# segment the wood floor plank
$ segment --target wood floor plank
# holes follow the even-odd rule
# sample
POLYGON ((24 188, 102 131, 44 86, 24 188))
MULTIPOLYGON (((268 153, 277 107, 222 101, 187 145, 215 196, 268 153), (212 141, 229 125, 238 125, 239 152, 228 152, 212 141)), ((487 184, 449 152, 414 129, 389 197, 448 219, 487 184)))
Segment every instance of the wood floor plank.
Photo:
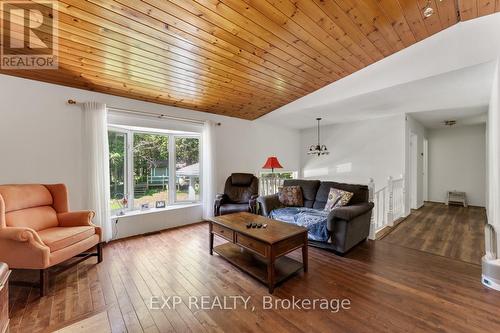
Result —
POLYGON ((109 323, 108 317, 106 311, 78 322, 74 324, 59 330, 55 331, 55 333, 96 333, 94 332, 106 333, 111 332, 111 329, 109 323))
POLYGON ((484 208, 470 206, 466 208, 459 206, 447 206, 443 204, 427 202, 422 208, 413 211, 411 215, 404 221, 397 226, 391 233, 384 237, 382 241, 456 259, 480 265, 482 256, 484 255, 484 226, 486 222, 486 213, 484 208))

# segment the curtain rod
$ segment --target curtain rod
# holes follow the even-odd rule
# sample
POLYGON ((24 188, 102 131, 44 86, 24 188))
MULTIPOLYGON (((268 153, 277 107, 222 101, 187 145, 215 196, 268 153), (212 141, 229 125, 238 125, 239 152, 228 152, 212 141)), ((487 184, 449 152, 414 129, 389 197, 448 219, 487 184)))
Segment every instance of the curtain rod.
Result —
MULTIPOLYGON (((149 112, 144 111, 132 110, 120 108, 109 106, 108 109, 112 111, 116 111, 122 113, 134 114, 139 115, 147 116, 162 119, 168 119, 194 123, 199 124, 204 124, 204 121, 196 120, 197 119, 179 117, 164 115, 166 114, 160 114, 149 112)), ((79 105, 83 104, 82 102, 78 102, 74 100, 70 99, 66 102, 71 105, 79 105)), ((219 122, 215 124, 220 127, 221 123, 219 122)))

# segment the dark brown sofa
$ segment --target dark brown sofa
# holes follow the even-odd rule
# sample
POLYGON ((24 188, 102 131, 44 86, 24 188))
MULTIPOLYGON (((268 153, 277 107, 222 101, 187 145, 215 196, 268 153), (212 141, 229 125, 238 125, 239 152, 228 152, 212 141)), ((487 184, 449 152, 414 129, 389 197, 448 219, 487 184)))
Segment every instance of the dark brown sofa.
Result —
POLYGON ((216 195, 214 206, 214 215, 216 216, 240 212, 249 212, 256 213, 256 200, 258 196, 258 178, 252 174, 246 173, 234 173, 225 181, 224 193, 216 195))
MULTIPOLYGON (((368 201, 369 195, 369 191, 367 185, 358 185, 316 180, 284 180, 284 186, 292 186, 297 185, 301 187, 304 201, 304 207, 323 210, 327 201, 329 192, 332 187, 355 193, 347 206, 336 208, 329 213, 327 221, 327 227, 330 237, 329 242, 309 241, 310 245, 331 250, 339 254, 344 254, 356 245, 366 239, 369 235, 371 214, 374 204, 368 201)), ((275 209, 284 207, 278 199, 278 194, 267 196, 262 196, 257 199, 261 214, 265 216, 269 216, 270 212, 275 209)))

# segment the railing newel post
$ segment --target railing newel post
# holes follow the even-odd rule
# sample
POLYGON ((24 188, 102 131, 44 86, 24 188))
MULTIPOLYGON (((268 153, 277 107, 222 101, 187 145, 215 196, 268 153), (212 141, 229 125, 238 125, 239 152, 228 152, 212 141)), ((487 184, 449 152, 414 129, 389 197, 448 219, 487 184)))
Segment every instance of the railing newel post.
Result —
POLYGON ((393 215, 394 207, 394 184, 392 176, 388 176, 388 183, 387 188, 389 193, 388 194, 388 206, 387 219, 387 223, 389 226, 393 226, 394 220, 394 213, 393 215))

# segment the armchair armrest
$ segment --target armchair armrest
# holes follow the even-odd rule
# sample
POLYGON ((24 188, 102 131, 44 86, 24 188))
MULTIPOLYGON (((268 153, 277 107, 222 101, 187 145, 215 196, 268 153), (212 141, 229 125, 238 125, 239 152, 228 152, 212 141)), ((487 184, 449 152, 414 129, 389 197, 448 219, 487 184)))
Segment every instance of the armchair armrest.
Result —
POLYGON ((26 242, 33 243, 37 244, 41 246, 46 246, 43 242, 36 231, 30 228, 22 227, 5 227, 0 229, 0 239, 5 239, 20 242, 26 242))
POLYGON ((227 196, 225 194, 221 193, 217 194, 216 195, 214 203, 214 214, 215 216, 219 216, 220 214, 220 206, 227 200, 227 196))
POLYGON ((227 199, 227 195, 223 193, 219 193, 217 194, 216 195, 215 200, 225 200, 227 199))
POLYGON ((263 196, 259 196, 256 201, 260 204, 261 210, 261 214, 265 216, 269 216, 270 212, 275 209, 279 208, 284 207, 279 200, 278 195, 279 194, 275 194, 273 195, 263 196))
POLYGON ((95 226, 92 224, 92 220, 96 213, 92 211, 75 211, 73 212, 69 212, 61 213, 57 214, 59 225, 63 227, 88 226, 95 226))
POLYGON ((249 206, 250 212, 254 213, 252 214, 257 214, 257 199, 259 196, 260 195, 252 194, 249 201, 249 206))
POLYGON ((7 262, 11 267, 33 269, 42 269, 48 267, 50 264, 50 248, 43 243, 36 231, 30 228, 20 227, 2 227, 0 230, 0 254, 1 260, 7 262))
POLYGON ((355 218, 372 210, 375 205, 371 202, 367 202, 365 203, 361 203, 348 206, 340 207, 336 208, 331 211, 329 215, 329 219, 333 219, 335 218, 347 221, 349 221, 355 218))

